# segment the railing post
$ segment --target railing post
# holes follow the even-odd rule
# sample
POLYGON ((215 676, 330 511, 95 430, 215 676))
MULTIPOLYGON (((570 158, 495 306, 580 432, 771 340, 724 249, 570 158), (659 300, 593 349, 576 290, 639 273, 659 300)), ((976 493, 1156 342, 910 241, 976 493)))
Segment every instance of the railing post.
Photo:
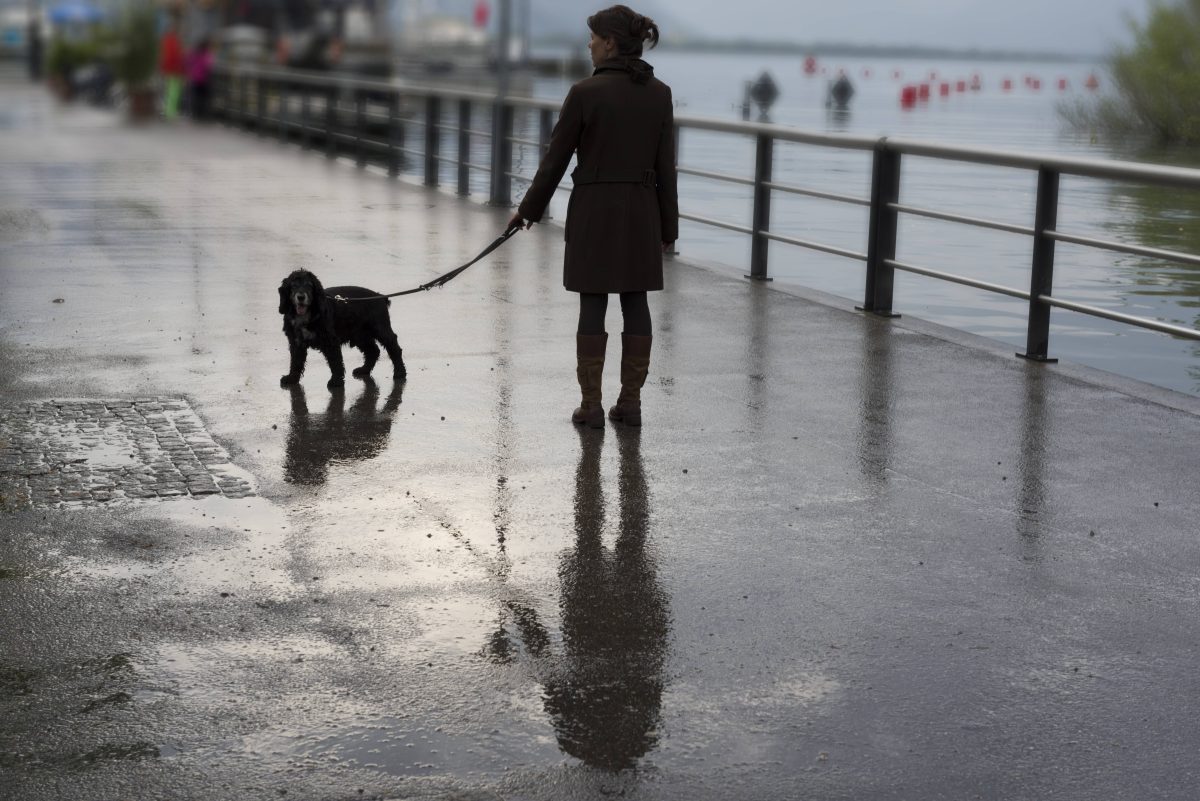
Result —
POLYGON ((279 83, 278 116, 277 124, 280 140, 286 144, 289 140, 288 119, 289 91, 290 83, 286 78, 279 83))
POLYGON ((511 207, 511 177, 513 122, 513 108, 501 99, 498 99, 494 107, 492 153, 491 204, 506 207, 511 207))
MULTIPOLYGON (((553 112, 549 109, 541 109, 539 112, 539 137, 538 164, 540 165, 542 158, 548 153, 553 129, 553 112)), ((551 218, 549 205, 544 212, 543 220, 547 220, 551 218)))
POLYGON ((1048 347, 1051 307, 1039 300, 1040 296, 1052 295, 1055 242, 1045 233, 1056 228, 1059 188, 1059 173, 1043 166, 1038 174, 1037 200, 1036 204, 1026 352, 1016 354, 1026 359, 1052 363, 1058 360, 1048 357, 1048 347))
POLYGON ((868 246, 864 301, 859 310, 887 317, 899 317, 892 310, 895 269, 888 264, 895 259, 898 225, 898 212, 892 207, 899 199, 901 172, 901 154, 888 146, 885 138, 881 139, 874 149, 868 237, 868 246))
POLYGON ((230 73, 221 72, 221 88, 222 104, 221 117, 226 125, 230 124, 231 118, 232 84, 232 79, 230 73))
POLYGON ((310 129, 311 119, 311 93, 308 87, 300 86, 301 96, 301 126, 300 139, 302 148, 306 150, 311 149, 311 133, 310 129))
POLYGON ((355 110, 355 134, 356 166, 363 167, 366 163, 366 149, 364 144, 366 123, 365 108, 365 93, 361 90, 355 90, 354 94, 355 110))
POLYGON ((424 183, 428 186, 435 187, 439 185, 440 161, 439 162, 441 133, 440 124, 440 111, 441 105, 439 97, 431 95, 426 98, 426 106, 424 183))
MULTIPOLYGON (((681 126, 676 123, 673 127, 674 150, 676 167, 679 163, 680 158, 681 136, 681 126)), ((674 256, 679 255, 678 244, 678 240, 671 244, 671 248, 666 254, 674 256)))
POLYGON ((542 157, 548 152, 553 129, 553 112, 549 109, 541 109, 539 112, 539 164, 542 157))
POLYGON ((467 99, 460 99, 458 112, 457 176, 457 191, 459 195, 466 196, 470 194, 470 148, 471 136, 470 132, 471 118, 471 101, 467 99))
POLYGON ((268 82, 259 76, 256 81, 256 115, 255 126, 256 132, 260 137, 266 135, 266 126, 265 122, 267 115, 267 90, 268 82))
POLYGON ((389 109, 388 140, 389 145, 388 158, 389 175, 394 177, 400 174, 402 165, 403 127, 402 129, 400 95, 394 91, 389 94, 389 109))
POLYGON ((238 124, 244 129, 249 128, 250 108, 250 80, 249 75, 244 74, 240 76, 240 98, 238 118, 238 124))
POLYGON ((751 272, 747 278, 763 281, 770 281, 768 274, 768 252, 769 240, 764 234, 769 231, 770 221, 771 189, 767 185, 772 181, 774 139, 768 135, 760 133, 757 137, 752 229, 751 272))
POLYGON ((331 159, 336 158, 338 153, 336 130, 337 122, 337 100, 338 90, 337 86, 331 86, 326 93, 325 131, 326 139, 326 156, 331 159))

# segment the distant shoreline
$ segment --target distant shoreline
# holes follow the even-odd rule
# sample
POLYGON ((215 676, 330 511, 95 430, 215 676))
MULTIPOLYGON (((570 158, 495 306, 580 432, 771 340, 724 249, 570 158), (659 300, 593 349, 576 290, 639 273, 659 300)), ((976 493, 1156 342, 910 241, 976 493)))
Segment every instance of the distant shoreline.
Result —
MULTIPOLYGON (((743 40, 664 39, 657 48, 664 51, 715 53, 788 55, 800 57, 813 56, 914 59, 948 59, 978 61, 1083 63, 1103 63, 1107 57, 1096 54, 1072 54, 968 48, 943 48, 919 46, 877 45, 831 42, 802 43, 743 40)), ((543 46, 563 46, 573 51, 579 49, 576 38, 545 38, 534 43, 543 46)))

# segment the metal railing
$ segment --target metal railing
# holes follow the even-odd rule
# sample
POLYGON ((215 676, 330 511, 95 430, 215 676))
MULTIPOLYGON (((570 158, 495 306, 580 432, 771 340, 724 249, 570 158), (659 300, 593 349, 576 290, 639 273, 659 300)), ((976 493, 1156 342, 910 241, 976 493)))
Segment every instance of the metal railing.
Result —
MULTIPOLYGON (((1198 341, 1200 330, 1116 312, 1052 296, 1056 242, 1200 266, 1200 255, 1147 247, 1079 235, 1057 229, 1060 177, 1066 175, 1200 191, 1200 170, 951 146, 913 140, 805 132, 785 126, 690 117, 676 117, 676 137, 695 130, 754 139, 755 175, 748 177, 679 165, 679 174, 753 188, 750 225, 680 211, 681 219, 750 236, 750 278, 769 281, 769 244, 776 241, 865 263, 865 291, 861 311, 892 317, 896 271, 918 274, 1028 301, 1026 358, 1049 362, 1050 312, 1057 308, 1198 341), (904 156, 1029 170, 1037 175, 1036 207, 1031 227, 899 203, 904 156), (999 285, 897 259, 897 235, 901 214, 1031 237, 1032 247, 1029 290, 999 285), (775 145, 781 142, 872 153, 870 196, 865 198, 774 181, 775 145), (869 208, 866 253, 770 231, 771 201, 777 192, 869 208)), ((513 147, 535 147, 539 156, 546 151, 559 102, 498 96, 484 92, 291 71, 251 68, 216 70, 215 113, 226 120, 309 147, 324 146, 327 156, 353 155, 357 164, 382 163, 392 175, 400 174, 408 156, 420 160, 425 185, 439 186, 442 164, 455 164, 458 194, 470 195, 472 171, 490 173, 490 202, 511 205, 513 180, 533 177, 512 172, 513 147), (536 112, 537 140, 515 135, 516 112, 536 112), (470 161, 472 142, 487 138, 493 149, 487 166, 470 161), (474 108, 488 108, 493 131, 472 129, 474 108), (457 151, 454 157, 441 155, 442 133, 454 132, 457 151), (408 147, 406 135, 412 126, 423 129, 423 147, 408 147), (443 110, 455 103, 455 123, 443 125, 443 110)))

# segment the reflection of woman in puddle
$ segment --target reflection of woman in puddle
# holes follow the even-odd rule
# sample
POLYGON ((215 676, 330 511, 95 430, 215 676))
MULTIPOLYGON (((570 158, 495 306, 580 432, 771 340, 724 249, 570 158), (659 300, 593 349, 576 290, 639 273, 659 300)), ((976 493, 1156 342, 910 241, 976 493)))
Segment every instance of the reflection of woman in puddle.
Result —
POLYGON ((648 490, 641 455, 638 429, 618 430, 620 461, 620 532, 613 548, 603 546, 604 510, 600 473, 601 433, 581 430, 582 449, 576 476, 575 513, 576 543, 560 563, 562 632, 565 652, 548 670, 545 680, 545 706, 552 719, 561 749, 593 766, 616 771, 631 766, 657 744, 666 642, 669 631, 668 600, 658 583, 656 567, 644 548, 649 526, 648 490))
POLYGON ((386 447, 395 413, 401 403, 404 383, 394 384, 381 409, 376 409, 379 396, 379 386, 368 377, 364 382, 363 392, 346 413, 344 408, 345 394, 340 392, 330 394, 325 414, 310 416, 303 388, 298 384, 290 386, 292 411, 285 455, 285 479, 289 484, 318 485, 326 482, 329 464, 333 461, 360 461, 375 457, 386 447))

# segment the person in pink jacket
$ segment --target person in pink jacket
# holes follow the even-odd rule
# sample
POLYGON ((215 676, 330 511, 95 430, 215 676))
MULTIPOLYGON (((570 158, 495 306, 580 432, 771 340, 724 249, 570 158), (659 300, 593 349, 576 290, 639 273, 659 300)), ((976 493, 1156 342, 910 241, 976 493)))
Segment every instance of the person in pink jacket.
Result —
POLYGON ((188 56, 186 65, 191 114, 197 120, 207 119, 210 100, 210 83, 214 60, 210 39, 203 36, 188 56))

